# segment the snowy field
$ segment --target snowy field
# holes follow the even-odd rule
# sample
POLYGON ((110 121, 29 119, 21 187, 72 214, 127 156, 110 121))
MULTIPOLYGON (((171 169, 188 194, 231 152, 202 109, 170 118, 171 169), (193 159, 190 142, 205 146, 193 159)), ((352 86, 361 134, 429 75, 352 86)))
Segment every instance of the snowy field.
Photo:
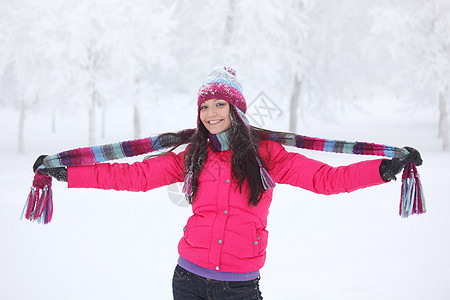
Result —
MULTIPOLYGON (((431 109, 409 112, 391 98, 365 105, 365 111, 339 112, 337 122, 310 120, 298 133, 320 137, 374 142, 400 146, 410 145, 421 151, 425 164, 418 169, 423 181, 428 213, 402 220, 398 215, 400 181, 343 195, 321 196, 289 186, 277 186, 270 212, 268 228, 270 235, 266 264, 262 270, 261 288, 264 299, 390 299, 394 300, 450 299, 450 204, 448 172, 450 164, 450 154, 441 152, 437 132, 437 113, 431 109)), ((65 183, 54 182, 54 215, 52 223, 46 226, 18 220, 32 180, 31 166, 39 154, 50 154, 87 145, 86 117, 81 113, 59 117, 57 133, 51 133, 50 122, 40 115, 28 116, 26 124, 26 155, 15 155, 18 112, 4 109, 0 111, 1 144, 0 153, 1 172, 0 177, 1 204, 0 217, 0 299, 171 299, 171 278, 177 259, 177 244, 182 235, 182 229, 190 213, 190 208, 177 206, 169 199, 167 187, 144 193, 137 193, 78 189, 68 190, 65 183)), ((143 132, 155 133, 195 126, 195 103, 180 100, 177 105, 167 104, 143 114, 143 132)), ((105 138, 98 140, 98 144, 132 139, 131 107, 111 108, 107 113, 107 130, 105 138)), ((333 165, 349 164, 363 158, 350 155, 317 153, 289 148, 333 165)))

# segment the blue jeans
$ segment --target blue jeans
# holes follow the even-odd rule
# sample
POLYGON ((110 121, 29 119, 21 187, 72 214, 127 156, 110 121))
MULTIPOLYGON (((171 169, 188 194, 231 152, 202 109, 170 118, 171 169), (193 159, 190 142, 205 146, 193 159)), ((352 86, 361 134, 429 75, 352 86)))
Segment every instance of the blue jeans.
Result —
POLYGON ((205 278, 194 274, 184 269, 177 265, 174 272, 173 279, 173 294, 174 300, 196 300, 201 299, 208 300, 212 299, 219 300, 236 300, 263 299, 259 287, 259 278, 248 281, 219 281, 205 278))

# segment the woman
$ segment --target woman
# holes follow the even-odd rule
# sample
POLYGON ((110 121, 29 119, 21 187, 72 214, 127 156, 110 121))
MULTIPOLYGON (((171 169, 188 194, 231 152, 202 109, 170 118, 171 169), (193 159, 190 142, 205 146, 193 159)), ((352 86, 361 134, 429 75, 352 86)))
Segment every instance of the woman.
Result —
MULTIPOLYGON (((173 299, 262 299, 259 287, 259 270, 264 266, 268 234, 266 227, 269 208, 275 183, 294 185, 321 194, 333 194, 351 191, 384 183, 393 179, 405 165, 412 161, 421 165, 420 154, 414 148, 407 148, 410 153, 403 158, 370 160, 335 168, 297 153, 288 153, 281 144, 290 134, 273 132, 250 126, 245 115, 246 103, 241 86, 231 68, 213 70, 200 89, 198 96, 198 116, 197 129, 160 135, 157 142, 165 147, 173 147, 170 151, 133 164, 100 164, 63 168, 46 168, 38 170, 68 183, 69 188, 93 188, 138 191, 144 191, 181 181, 185 183, 183 190, 192 206, 193 213, 183 230, 184 234, 178 245, 179 257, 173 276, 173 299), (172 150, 188 142, 186 150, 176 155, 172 150)), ((41 156, 34 165, 34 170, 41 165, 45 156, 41 156)))

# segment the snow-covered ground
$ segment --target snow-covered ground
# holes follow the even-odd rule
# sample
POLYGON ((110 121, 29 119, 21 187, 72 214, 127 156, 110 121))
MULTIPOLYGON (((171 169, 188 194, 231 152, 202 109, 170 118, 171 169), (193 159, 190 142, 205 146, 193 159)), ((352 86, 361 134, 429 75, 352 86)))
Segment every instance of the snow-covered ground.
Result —
MULTIPOLYGON (((425 163, 420 169, 429 211, 425 214, 402 220, 398 215, 400 181, 394 182, 344 195, 323 196, 280 184, 275 191, 268 224, 270 234, 266 265, 262 270, 261 289, 265 299, 421 299, 450 299, 450 197, 448 193, 448 169, 450 165, 450 155, 441 152, 437 132, 436 112, 430 108, 413 112, 404 110, 394 99, 383 99, 364 106, 365 112, 350 111, 338 113, 338 123, 310 120, 298 133, 329 138, 375 142, 399 146, 411 145, 421 151, 425 163)), ((50 122, 42 114, 29 116, 26 123, 26 155, 15 155, 18 115, 15 111, 3 109, 0 113, 1 143, 0 204, 0 299, 171 299, 171 276, 177 260, 177 244, 182 235, 182 229, 190 213, 190 208, 177 206, 169 199, 167 187, 144 193, 135 193, 78 189, 68 190, 65 183, 54 182, 54 220, 46 226, 18 220, 32 179, 31 165, 39 154, 49 154, 86 145, 87 138, 84 114, 59 116, 57 133, 51 133, 50 122)), ((150 134, 195 126, 195 102, 167 100, 165 105, 143 107, 144 131, 150 134)), ((107 133, 98 143, 108 143, 132 138, 131 107, 110 108, 107 113, 107 133)), ((364 158, 349 155, 316 153, 289 148, 333 165, 348 164, 364 158)))

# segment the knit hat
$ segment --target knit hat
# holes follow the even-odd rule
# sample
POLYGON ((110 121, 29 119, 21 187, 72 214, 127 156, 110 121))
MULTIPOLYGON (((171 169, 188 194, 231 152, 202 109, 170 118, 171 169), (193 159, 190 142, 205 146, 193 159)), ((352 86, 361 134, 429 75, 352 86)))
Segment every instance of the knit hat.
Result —
POLYGON ((222 68, 214 69, 203 82, 198 93, 198 112, 200 112, 201 104, 205 101, 213 99, 219 99, 227 101, 235 110, 244 123, 249 126, 248 120, 245 116, 247 108, 246 100, 243 95, 243 89, 236 77, 236 71, 229 67, 224 67, 222 68))

